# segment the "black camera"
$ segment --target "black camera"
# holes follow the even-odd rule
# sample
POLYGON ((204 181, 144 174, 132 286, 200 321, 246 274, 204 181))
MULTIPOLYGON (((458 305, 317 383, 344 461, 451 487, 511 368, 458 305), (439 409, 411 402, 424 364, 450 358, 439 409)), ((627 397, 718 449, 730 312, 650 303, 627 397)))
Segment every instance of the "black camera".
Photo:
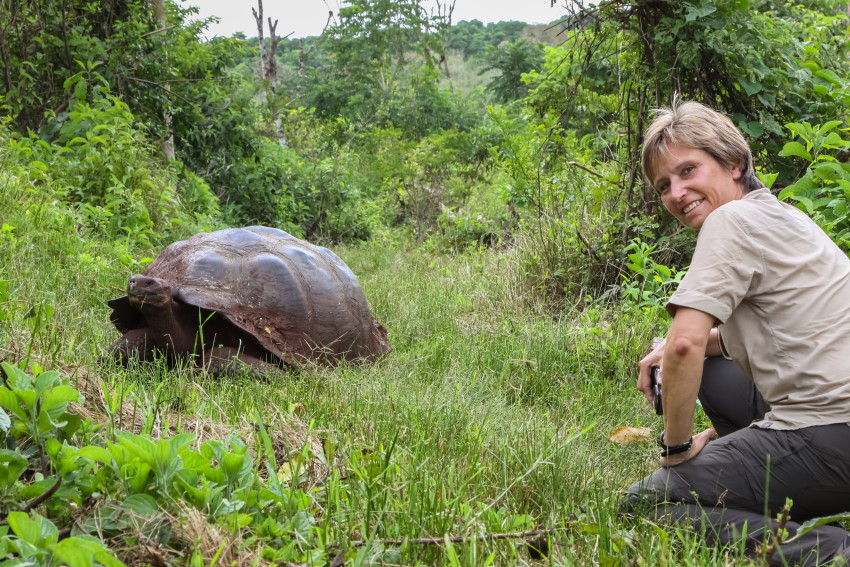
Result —
POLYGON ((661 386, 658 382, 658 378, 660 373, 660 367, 652 367, 650 370, 650 383, 654 396, 654 407, 657 415, 663 415, 662 394, 662 390, 661 386))

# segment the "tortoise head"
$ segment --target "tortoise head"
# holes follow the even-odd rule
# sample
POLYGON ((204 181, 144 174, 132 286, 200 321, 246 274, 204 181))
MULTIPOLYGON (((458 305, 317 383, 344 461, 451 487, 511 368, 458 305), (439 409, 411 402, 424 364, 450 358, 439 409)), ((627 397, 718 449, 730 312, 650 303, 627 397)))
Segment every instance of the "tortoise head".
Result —
POLYGON ((130 305, 144 313, 158 311, 173 304, 173 293, 170 285, 165 281, 158 278, 154 278, 141 275, 134 275, 129 280, 127 293, 130 305))

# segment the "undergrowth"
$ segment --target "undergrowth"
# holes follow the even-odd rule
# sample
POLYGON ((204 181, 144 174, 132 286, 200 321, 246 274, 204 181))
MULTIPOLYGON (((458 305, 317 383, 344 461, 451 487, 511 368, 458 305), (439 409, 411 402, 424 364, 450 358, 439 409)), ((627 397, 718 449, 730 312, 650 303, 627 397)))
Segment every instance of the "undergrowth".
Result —
POLYGON ((651 468, 656 451, 651 443, 616 446, 606 436, 619 425, 659 427, 660 423, 633 390, 633 360, 664 324, 657 312, 607 308, 591 301, 556 318, 521 295, 521 260, 515 251, 472 251, 451 257, 425 252, 400 237, 336 250, 359 276, 377 318, 388 328, 394 351, 373 365, 299 368, 260 379, 240 375, 212 378, 186 365, 170 370, 163 362, 117 367, 102 356, 117 333, 109 325, 105 304, 153 252, 95 238, 75 223, 74 212, 39 205, 38 197, 7 181, 4 253, 2 257, 2 351, 9 389, 0 402, 7 416, 3 500, 9 528, 0 528, 5 555, 73 565, 116 564, 326 564, 483 565, 551 564, 556 565, 643 563, 725 564, 738 552, 711 550, 686 531, 663 532, 647 521, 618 517, 619 493, 651 468), (69 559, 68 548, 85 553, 69 559))
POLYGON ((291 368, 262 378, 240 375, 213 377, 184 364, 170 369, 163 361, 119 367, 103 354, 118 334, 109 324, 106 300, 121 294, 128 276, 141 271, 156 251, 133 240, 102 239, 80 220, 78 211, 50 202, 50 188, 19 176, 6 176, 0 192, 0 350, 7 386, 0 389, 0 432, 5 440, 0 471, 0 553, 36 565, 271 565, 664 565, 723 565, 744 563, 743 550, 707 547, 696 533, 617 514, 621 493, 655 466, 657 452, 650 440, 616 446, 607 436, 620 426, 647 427, 657 434, 662 422, 634 389, 635 362, 652 337, 663 333, 667 321, 659 305, 677 275, 652 260, 650 249, 636 244, 627 251, 631 274, 622 285, 635 301, 613 305, 588 297, 556 314, 525 288, 523 248, 480 249, 449 256, 415 244, 398 233, 387 233, 361 245, 334 248, 359 277, 376 317, 388 328, 393 351, 374 364, 291 368))

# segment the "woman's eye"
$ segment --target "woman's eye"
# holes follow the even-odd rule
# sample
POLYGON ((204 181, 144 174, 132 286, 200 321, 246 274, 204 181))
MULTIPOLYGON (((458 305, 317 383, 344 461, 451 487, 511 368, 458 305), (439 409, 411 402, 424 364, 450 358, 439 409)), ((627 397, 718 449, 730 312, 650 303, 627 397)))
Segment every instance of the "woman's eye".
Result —
POLYGON ((682 171, 682 175, 687 175, 692 172, 695 168, 694 166, 686 166, 682 171))

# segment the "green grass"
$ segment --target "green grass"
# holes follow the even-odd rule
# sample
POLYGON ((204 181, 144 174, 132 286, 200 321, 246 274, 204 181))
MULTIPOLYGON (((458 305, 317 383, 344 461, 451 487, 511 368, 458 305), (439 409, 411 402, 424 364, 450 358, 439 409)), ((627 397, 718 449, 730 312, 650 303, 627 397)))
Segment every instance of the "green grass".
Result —
MULTIPOLYGON (((187 367, 170 370, 160 364, 134 365, 127 369, 102 361, 106 346, 119 335, 110 327, 106 305, 130 275, 143 269, 139 259, 156 253, 98 239, 80 228, 72 212, 44 200, 22 180, 5 178, 0 195, 1 224, 9 225, 0 255, 0 280, 8 281, 9 298, 0 302, 0 359, 58 369, 80 383, 83 377, 106 394, 104 436, 124 428, 157 437, 179 431, 207 431, 205 438, 236 431, 255 447, 263 442, 255 416, 258 412, 269 435, 281 442, 276 467, 288 455, 290 469, 316 459, 289 436, 274 436, 297 419, 332 466, 308 492, 314 525, 313 564, 325 564, 333 550, 346 550, 349 564, 456 565, 726 565, 740 561, 740 553, 709 548, 687 530, 662 530, 647 520, 618 517, 619 494, 653 467, 657 450, 652 442, 619 446, 606 438, 619 425, 646 426, 657 432, 661 423, 634 388, 636 359, 663 323, 629 309, 606 309, 589 302, 580 310, 552 313, 530 301, 521 277, 522 259, 515 250, 478 250, 454 257, 427 252, 401 238, 335 249, 358 275, 377 318, 387 327, 394 351, 373 365, 302 368, 259 379, 242 376, 211 378, 187 367), (543 529, 549 541, 549 556, 538 560, 519 539, 493 539, 492 535, 543 529), (437 538, 441 544, 410 543, 413 538, 437 538), (47 309, 39 325, 37 306, 47 309), (133 411, 121 410, 125 399, 133 411)), ((216 529, 230 531, 229 541, 276 546, 287 544, 262 531, 235 530, 220 522, 216 529)), ((188 541, 183 557, 200 554, 201 543, 188 541)), ((256 457, 261 478, 271 456, 256 457)), ((175 553, 169 556, 175 564, 189 564, 175 553)), ((103 405, 96 396, 89 395, 88 405, 103 405)))

